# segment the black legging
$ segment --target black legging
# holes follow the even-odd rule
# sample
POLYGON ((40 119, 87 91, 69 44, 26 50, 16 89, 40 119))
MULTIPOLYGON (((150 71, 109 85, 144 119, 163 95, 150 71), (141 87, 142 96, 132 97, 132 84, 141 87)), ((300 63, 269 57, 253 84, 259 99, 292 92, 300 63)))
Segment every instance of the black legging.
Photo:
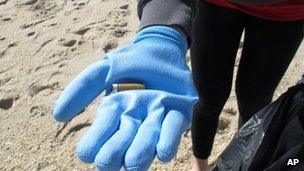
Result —
POLYGON ((299 46, 303 38, 303 20, 286 22, 266 20, 249 15, 242 12, 215 5, 205 2, 199 2, 198 16, 192 26, 193 36, 193 40, 191 48, 192 68, 193 72, 194 82, 199 94, 200 98, 199 102, 194 110, 192 125, 192 138, 194 155, 198 158, 205 159, 210 155, 214 139, 218 124, 219 115, 230 94, 236 55, 243 30, 245 29, 245 37, 241 59, 236 80, 236 92, 240 116, 239 123, 241 125, 249 119, 252 115, 271 102, 275 90, 279 82, 287 69, 299 46))

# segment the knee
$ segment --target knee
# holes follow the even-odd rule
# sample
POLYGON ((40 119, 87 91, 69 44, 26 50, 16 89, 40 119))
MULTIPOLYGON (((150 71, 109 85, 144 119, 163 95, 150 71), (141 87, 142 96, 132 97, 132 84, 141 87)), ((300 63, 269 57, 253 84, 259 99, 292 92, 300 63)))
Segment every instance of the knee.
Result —
POLYGON ((195 113, 196 113, 200 115, 211 116, 218 116, 221 112, 222 109, 229 97, 230 92, 229 90, 229 94, 228 91, 226 93, 222 92, 223 93, 214 93, 213 95, 207 96, 208 95, 204 96, 205 95, 200 96, 199 100, 194 109, 195 113))
POLYGON ((251 118, 254 114, 263 108, 272 101, 273 91, 269 91, 265 89, 261 88, 252 87, 252 88, 236 86, 236 95, 237 97, 238 105, 240 116, 245 122, 251 118))

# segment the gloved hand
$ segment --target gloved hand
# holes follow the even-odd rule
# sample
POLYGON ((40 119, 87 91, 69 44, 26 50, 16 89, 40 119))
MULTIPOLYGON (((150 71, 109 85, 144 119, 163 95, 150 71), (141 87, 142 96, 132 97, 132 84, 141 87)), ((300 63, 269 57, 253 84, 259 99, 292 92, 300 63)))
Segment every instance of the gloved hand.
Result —
POLYGON ((161 26, 151 26, 140 31, 135 37, 133 42, 121 48, 106 55, 104 59, 91 65, 78 75, 66 88, 62 93, 56 103, 53 114, 55 119, 60 122, 70 120, 82 110, 102 92, 114 83, 133 82, 144 84, 147 88, 144 90, 129 90, 115 93, 101 99, 101 103, 97 110, 95 119, 92 125, 77 146, 76 152, 79 158, 83 161, 89 163, 95 162, 98 168, 102 170, 118 170, 123 166, 128 170, 147 170, 156 154, 160 160, 164 162, 170 161, 175 155, 183 133, 187 128, 191 120, 192 109, 198 98, 195 88, 192 81, 191 73, 185 62, 185 57, 187 49, 187 44, 185 39, 180 33, 169 27, 161 26))

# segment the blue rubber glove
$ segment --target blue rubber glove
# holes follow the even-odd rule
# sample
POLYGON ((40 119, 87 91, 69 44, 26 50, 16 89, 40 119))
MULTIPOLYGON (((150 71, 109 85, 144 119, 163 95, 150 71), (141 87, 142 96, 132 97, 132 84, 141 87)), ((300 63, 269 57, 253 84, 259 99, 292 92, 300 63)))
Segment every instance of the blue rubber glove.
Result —
POLYGON ((192 108, 198 99, 196 91, 192 81, 191 73, 185 62, 185 57, 187 49, 187 43, 184 37, 180 33, 169 27, 161 26, 151 26, 140 31, 135 37, 133 42, 121 48, 106 55, 104 59, 91 65, 78 75, 66 88, 62 93, 56 103, 53 114, 55 119, 60 122, 70 120, 82 110, 102 92, 114 83, 132 82, 145 84, 146 90, 131 90, 118 92, 102 98, 101 103, 97 110, 95 119, 92 125, 88 131, 77 145, 76 153, 81 160, 88 163, 94 162, 99 169, 107 171, 110 170, 119 170, 123 165, 126 170, 136 170, 140 171, 148 169, 156 154, 161 161, 166 162, 171 160, 175 155, 183 133, 188 127, 190 123, 192 114, 192 108))

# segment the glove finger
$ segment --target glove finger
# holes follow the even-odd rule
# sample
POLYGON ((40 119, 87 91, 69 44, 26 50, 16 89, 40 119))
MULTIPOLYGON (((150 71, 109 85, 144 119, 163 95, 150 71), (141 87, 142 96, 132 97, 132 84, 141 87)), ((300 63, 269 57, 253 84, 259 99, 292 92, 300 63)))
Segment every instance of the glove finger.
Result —
POLYGON ((95 159, 95 163, 98 169, 102 170, 111 171, 116 171, 120 170, 123 164, 123 161, 125 153, 128 148, 132 142, 136 134, 137 130, 141 123, 141 121, 139 120, 134 119, 126 115, 122 115, 121 118, 121 122, 119 130, 104 144, 98 153, 95 159))
POLYGON ((90 163, 94 162, 95 157, 98 152, 102 146, 117 130, 119 126, 120 114, 121 112, 117 105, 111 104, 113 105, 105 106, 107 107, 98 108, 96 114, 96 118, 93 123, 89 130, 85 134, 80 141, 77 146, 76 151, 77 155, 83 162, 90 163))
POLYGON ((108 87, 109 83, 105 82, 110 66, 107 58, 101 61, 92 64, 79 74, 65 89, 61 94, 56 103, 54 108, 53 115, 54 119, 60 122, 62 122, 70 120, 76 115, 80 112, 92 101, 103 91, 108 87))
POLYGON ((140 127, 132 143, 126 153, 125 158, 125 162, 124 166, 126 170, 142 171, 147 170, 148 170, 155 156, 156 152, 155 147, 158 141, 159 134, 161 129, 161 125, 164 115, 163 109, 158 109, 160 110, 153 111, 153 113, 149 114, 140 127))
POLYGON ((177 151, 183 133, 188 127, 190 122, 188 118, 187 120, 184 115, 177 111, 174 110, 170 110, 163 121, 160 135, 159 140, 156 147, 157 153, 157 155, 160 161, 164 162, 168 162, 173 159, 177 151))

